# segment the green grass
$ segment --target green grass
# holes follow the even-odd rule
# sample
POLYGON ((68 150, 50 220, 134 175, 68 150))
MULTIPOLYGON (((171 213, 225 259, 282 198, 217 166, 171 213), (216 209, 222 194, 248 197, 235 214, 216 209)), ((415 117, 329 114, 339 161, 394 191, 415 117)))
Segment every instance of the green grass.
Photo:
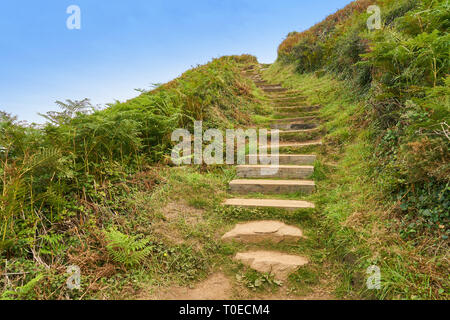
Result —
POLYGON ((101 111, 88 112, 87 101, 62 103, 65 112, 46 115, 53 122, 42 129, 23 126, 10 116, 0 115, 1 145, 11 146, 5 152, 1 151, 0 218, 0 261, 6 272, 16 274, 10 278, 0 277, 0 288, 13 292, 17 290, 16 298, 21 298, 21 285, 39 283, 26 296, 41 299, 56 299, 68 295, 73 298, 98 298, 102 282, 106 286, 102 294, 109 298, 128 296, 127 290, 136 291, 141 284, 151 281, 154 285, 191 282, 205 276, 210 266, 208 262, 214 255, 217 241, 209 241, 209 237, 216 236, 216 230, 204 227, 203 214, 218 205, 224 197, 225 180, 230 175, 226 168, 192 168, 188 172, 183 169, 164 167, 170 145, 170 132, 177 127, 191 128, 192 119, 203 119, 205 127, 230 128, 251 125, 250 114, 268 114, 268 106, 260 100, 261 94, 250 80, 240 76, 240 69, 256 62, 254 56, 216 58, 208 64, 188 71, 179 78, 150 92, 144 92, 136 98, 123 103, 116 103, 101 111), (110 241, 104 232, 111 228, 118 229, 115 239, 137 252, 132 258, 141 262, 128 265, 123 256, 115 260, 118 256, 114 250, 106 250, 110 241), (83 283, 80 292, 68 292, 65 285, 64 267, 68 265, 79 265, 82 269, 83 283), (177 216, 173 202, 192 216, 177 216), (137 241, 145 238, 151 241, 137 241))
POLYGON ((319 156, 314 177, 318 187, 318 193, 309 198, 317 204, 318 215, 322 218, 317 229, 321 232, 326 232, 327 238, 322 240, 327 257, 327 263, 332 263, 339 278, 336 288, 337 296, 354 296, 366 298, 391 299, 447 299, 449 282, 445 271, 449 264, 444 249, 439 250, 440 244, 431 242, 429 237, 423 237, 419 243, 426 246, 427 250, 418 250, 417 241, 403 241, 398 231, 399 220, 392 214, 395 202, 387 200, 381 186, 383 182, 374 171, 372 156, 374 152, 373 135, 369 126, 356 125, 355 118, 364 116, 364 102, 341 82, 334 79, 328 74, 319 78, 311 74, 297 74, 293 66, 276 63, 265 72, 265 78, 270 81, 283 83, 285 87, 301 88, 304 95, 308 97, 308 104, 319 104, 324 107, 320 110, 324 122, 322 126, 326 129, 325 144, 319 151, 319 156), (371 265, 377 265, 381 268, 382 278, 382 290, 366 290, 366 269, 371 265), (429 273, 428 268, 433 271, 429 273))
MULTIPOLYGON (((330 42, 328 50, 341 54, 343 71, 334 70, 336 59, 313 61, 330 67, 315 73, 297 73, 307 65, 275 63, 263 75, 270 83, 280 83, 290 91, 280 94, 265 94, 240 72, 257 61, 251 56, 225 57, 186 72, 182 77, 127 102, 114 104, 102 111, 86 112, 86 101, 61 103, 64 113, 46 115, 54 123, 43 129, 22 126, 12 117, 0 114, 0 145, 11 147, 1 151, 0 256, 7 277, 0 277, 1 299, 133 299, 143 291, 153 291, 178 285, 193 286, 218 270, 229 276, 235 288, 266 295, 279 292, 281 284, 268 275, 257 273, 231 259, 239 251, 262 248, 252 244, 222 243, 221 236, 240 222, 275 219, 302 228, 307 238, 294 244, 263 244, 264 248, 306 256, 311 263, 290 276, 283 288, 289 293, 303 296, 314 293, 317 288, 339 298, 394 299, 449 299, 448 231, 445 225, 445 190, 434 198, 426 197, 437 188, 433 183, 424 190, 424 177, 440 181, 447 179, 443 136, 436 138, 436 127, 448 113, 448 76, 443 76, 444 67, 431 74, 426 59, 416 59, 419 48, 423 57, 434 55, 441 66, 448 61, 444 24, 438 25, 445 16, 439 2, 423 1, 424 9, 433 8, 409 14, 396 25, 409 37, 391 37, 385 30, 371 35, 369 40, 380 37, 366 58, 383 78, 375 80, 373 93, 361 87, 367 80, 367 67, 346 59, 359 48, 330 42), (280 149, 284 153, 318 154, 313 178, 318 191, 310 196, 301 193, 278 195, 249 194, 241 197, 307 200, 315 203, 317 208, 293 211, 222 207, 222 201, 230 196, 227 184, 236 176, 236 169, 226 166, 169 167, 167 155, 171 130, 179 127, 192 128, 192 119, 202 119, 207 127, 222 128, 269 127, 273 120, 282 117, 272 107, 319 105, 320 131, 295 135, 295 139, 305 140, 323 136, 324 146, 280 149), (69 291, 66 287, 66 265, 79 265, 82 270, 81 290, 69 291), (382 276, 382 290, 366 290, 367 267, 379 265, 382 276), (434 140, 415 140, 416 131, 424 127, 434 140), (385 99, 384 94, 401 99, 401 106, 385 99), (400 54, 399 47, 409 48, 410 56, 400 54), (416 184, 425 194, 414 196, 416 184), (418 33, 414 26, 422 28, 422 20, 427 31, 418 33), (397 58, 385 60, 386 51, 397 58), (427 50, 431 43, 437 50, 427 50), (374 96, 375 88, 383 94, 374 96), (412 78, 407 72, 417 72, 412 78)), ((392 8, 393 1, 387 1, 387 17, 394 20, 412 8, 407 0, 392 8)), ((345 43, 354 44, 347 20, 338 36, 345 43)))

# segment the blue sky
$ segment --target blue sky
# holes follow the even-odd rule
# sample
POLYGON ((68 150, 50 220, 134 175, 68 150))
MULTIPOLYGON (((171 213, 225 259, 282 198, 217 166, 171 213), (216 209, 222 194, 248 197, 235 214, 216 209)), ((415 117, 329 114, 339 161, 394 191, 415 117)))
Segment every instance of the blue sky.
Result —
POLYGON ((224 55, 248 53, 257 56, 260 62, 270 63, 276 59, 276 49, 288 32, 305 30, 325 17, 348 4, 352 0, 321 0, 317 1, 299 0, 195 0, 191 1, 165 0, 39 0, 4 1, 0 7, 0 109, 19 116, 21 120, 44 122, 37 114, 56 109, 54 101, 58 100, 90 98, 94 104, 104 104, 118 100, 123 101, 138 95, 134 88, 149 88, 152 83, 164 83, 178 76, 191 67, 208 62, 213 58, 224 55), (81 10, 81 30, 69 30, 66 26, 67 15, 66 10, 69 5, 78 5, 81 10))

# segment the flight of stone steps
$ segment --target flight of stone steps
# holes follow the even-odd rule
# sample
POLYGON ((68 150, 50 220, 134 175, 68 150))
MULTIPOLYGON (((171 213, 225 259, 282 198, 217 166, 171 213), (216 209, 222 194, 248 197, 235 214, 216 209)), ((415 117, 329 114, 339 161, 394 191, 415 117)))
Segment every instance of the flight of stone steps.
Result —
MULTIPOLYGON (((314 204, 301 199, 295 200, 283 200, 277 199, 277 195, 290 194, 310 194, 315 192, 315 183, 310 178, 314 171, 315 154, 302 154, 302 149, 321 145, 318 113, 320 106, 302 106, 303 99, 298 92, 288 90, 277 84, 269 84, 261 78, 259 66, 245 71, 246 76, 250 77, 265 93, 273 102, 276 113, 270 124, 271 129, 279 129, 280 142, 277 146, 280 150, 278 170, 269 175, 262 175, 262 169, 271 167, 266 165, 237 165, 237 178, 230 182, 230 193, 236 196, 225 201, 224 205, 228 206, 254 208, 273 208, 286 210, 315 209, 314 204), (272 199, 246 198, 252 194, 274 195, 272 199)), ((266 243, 295 242, 300 241, 304 238, 302 230, 297 227, 287 225, 279 221, 269 221, 265 220, 239 224, 223 236, 222 240, 258 244, 266 243)), ((263 273, 271 273, 276 279, 285 280, 290 273, 294 272, 302 266, 308 264, 308 258, 300 256, 262 249, 256 251, 240 252, 235 256, 235 260, 239 261, 253 269, 263 273)), ((259 155, 249 154, 246 163, 255 163, 248 161, 252 158, 259 159, 259 155)), ((269 145, 265 147, 270 149, 274 146, 269 145)))

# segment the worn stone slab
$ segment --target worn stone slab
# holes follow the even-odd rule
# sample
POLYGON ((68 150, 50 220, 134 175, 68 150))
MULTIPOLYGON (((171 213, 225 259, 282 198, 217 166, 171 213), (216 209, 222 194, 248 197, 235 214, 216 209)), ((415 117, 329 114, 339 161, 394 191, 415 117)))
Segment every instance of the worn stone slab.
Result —
POLYGON ((285 223, 278 221, 271 221, 268 220, 264 221, 257 221, 239 224, 235 226, 232 230, 225 234, 222 238, 223 241, 236 241, 246 243, 255 243, 269 241, 273 243, 288 242, 296 242, 304 237, 302 230, 296 227, 287 225, 285 223))
MULTIPOLYGON (((290 154, 279 154, 278 157, 278 163, 282 165, 290 164, 295 165, 310 165, 314 163, 316 161, 317 157, 316 155, 310 155, 290 154)), ((251 164, 255 163, 258 164, 262 158, 262 156, 260 155, 247 155, 246 162, 247 164, 251 164)), ((271 161, 273 157, 277 156, 267 155, 267 156, 271 161)), ((273 161, 269 163, 274 163, 273 161)))
MULTIPOLYGON (((279 141, 284 142, 289 142, 287 141, 295 142, 293 141, 300 142, 309 141, 315 139, 320 136, 322 131, 318 128, 312 128, 312 129, 280 130, 279 133, 279 141)), ((269 135, 273 134, 269 131, 269 135)))
POLYGON ((273 274, 276 279, 281 280, 286 280, 289 275, 297 270, 301 267, 309 263, 307 258, 300 256, 271 251, 248 251, 250 252, 239 253, 235 256, 235 260, 239 261, 253 269, 259 272, 273 274))
POLYGON ((310 122, 318 119, 317 118, 316 116, 308 116, 306 117, 299 117, 289 118, 275 119, 271 121, 274 123, 283 123, 287 122, 304 123, 310 122))
POLYGON ((277 146, 278 146, 279 149, 284 148, 300 148, 310 146, 319 146, 323 144, 321 140, 313 140, 315 141, 297 142, 280 142, 279 144, 273 145, 259 146, 259 150, 268 150, 272 149, 277 146))
POLYGON ((272 84, 266 83, 268 82, 262 83, 258 82, 257 85, 259 88, 264 89, 281 89, 279 88, 286 89, 282 87, 281 84, 272 84))
POLYGON ((246 194, 250 193, 273 194, 281 194, 302 192, 305 193, 313 193, 315 190, 315 185, 314 181, 304 180, 280 180, 258 179, 243 179, 245 180, 239 179, 230 182, 230 186, 231 192, 235 193, 246 194))
POLYGON ((280 122, 278 123, 271 123, 270 127, 272 128, 270 129, 287 130, 302 130, 313 129, 318 127, 318 124, 313 122, 312 123, 298 122, 280 122))
MULTIPOLYGON (((301 134, 313 132, 319 131, 319 128, 313 128, 311 129, 304 129, 286 130, 279 130, 279 136, 285 135, 296 134, 301 134)), ((271 131, 268 132, 269 136, 271 135, 271 131)))
POLYGON ((237 176, 240 178, 270 178, 293 179, 304 179, 309 177, 313 174, 314 170, 313 166, 284 165, 283 165, 241 165, 237 167, 237 176))
POLYGON ((280 112, 282 111, 286 112, 293 111, 315 111, 320 109, 322 107, 320 106, 306 106, 298 105, 296 106, 275 106, 274 108, 275 110, 280 112))
POLYGON ((305 201, 291 200, 266 199, 229 199, 224 202, 224 205, 229 206, 243 207, 252 208, 269 208, 282 209, 292 211, 302 209, 313 209, 316 207, 313 203, 305 201))
POLYGON ((261 89, 264 90, 262 91, 269 93, 285 92, 289 90, 288 89, 281 87, 277 88, 279 87, 266 87, 261 89))

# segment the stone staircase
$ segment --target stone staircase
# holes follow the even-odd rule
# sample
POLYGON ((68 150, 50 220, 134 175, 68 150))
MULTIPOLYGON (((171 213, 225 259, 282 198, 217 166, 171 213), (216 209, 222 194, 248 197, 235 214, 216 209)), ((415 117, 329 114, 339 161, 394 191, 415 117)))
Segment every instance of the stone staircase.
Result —
MULTIPOLYGON (((278 84, 270 84, 261 78, 258 68, 246 73, 255 83, 273 101, 275 112, 275 118, 269 124, 272 129, 279 129, 280 142, 276 145, 259 146, 259 150, 267 149, 270 158, 270 150, 277 146, 280 150, 279 161, 279 166, 262 165, 258 155, 249 154, 246 158, 247 162, 253 165, 237 165, 237 178, 229 183, 230 192, 237 197, 226 200, 224 205, 229 206, 249 208, 272 208, 290 211, 315 209, 315 204, 300 199, 296 200, 285 200, 277 199, 276 195, 291 194, 310 194, 316 191, 315 181, 310 179, 314 172, 313 164, 317 155, 301 153, 304 148, 310 149, 322 145, 320 138, 321 132, 318 128, 320 124, 318 113, 320 106, 304 106, 304 99, 299 92, 289 90, 278 84), (251 194, 272 195, 272 199, 245 198, 241 196, 251 194), (270 171, 270 175, 262 169, 279 169, 270 171)), ((305 238, 301 229, 295 226, 291 226, 279 221, 265 220, 238 224, 222 237, 222 241, 233 241, 262 246, 266 243, 277 244, 283 242, 295 243, 305 238)), ((310 262, 307 257, 275 251, 265 250, 258 250, 237 253, 234 259, 259 272, 270 273, 277 279, 284 280, 292 273, 310 262)))

